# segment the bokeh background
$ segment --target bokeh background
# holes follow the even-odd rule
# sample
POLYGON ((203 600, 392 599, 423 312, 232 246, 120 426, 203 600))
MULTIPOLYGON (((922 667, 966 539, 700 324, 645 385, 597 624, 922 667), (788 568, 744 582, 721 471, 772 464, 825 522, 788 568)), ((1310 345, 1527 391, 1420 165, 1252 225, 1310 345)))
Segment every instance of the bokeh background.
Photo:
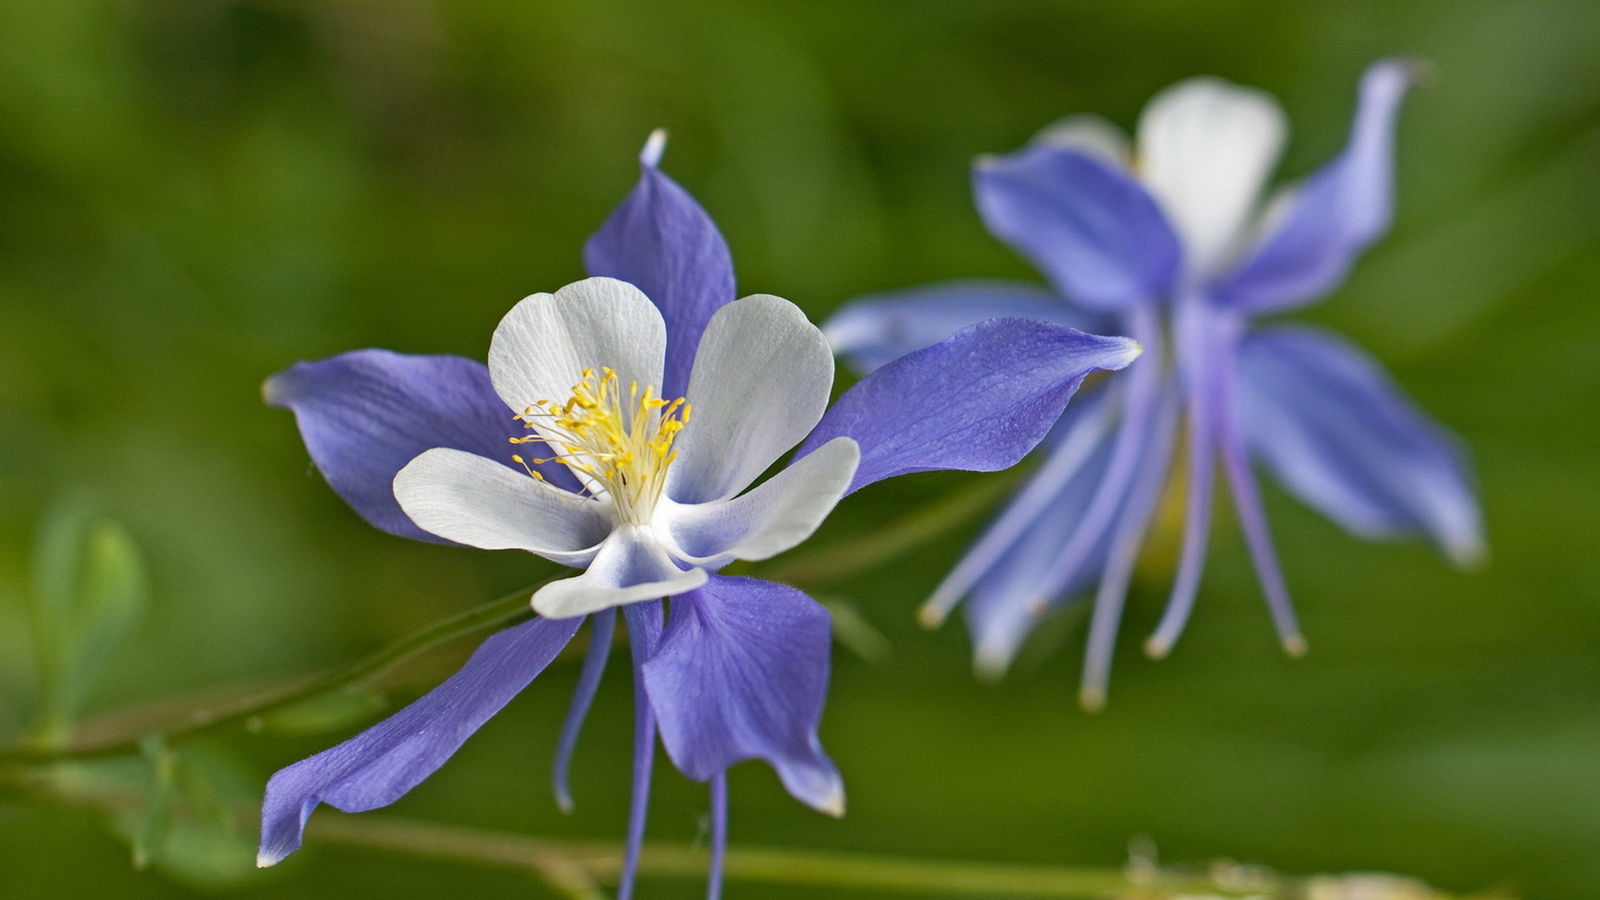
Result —
MULTIPOLYGON (((545 574, 529 557, 420 545, 376 532, 344 507, 311 469, 288 413, 261 405, 260 380, 290 363, 366 346, 483 356, 492 326, 517 298, 580 278, 579 246, 632 185, 640 143, 658 125, 673 132, 664 167, 707 206, 732 244, 742 291, 789 296, 818 319, 855 294, 958 276, 1037 276, 982 229, 970 203, 966 168, 977 153, 1008 151, 1064 113, 1096 110, 1127 127, 1151 93, 1190 74, 1216 74, 1281 96, 1295 128, 1281 176, 1304 175, 1342 144, 1360 70, 1379 55, 1411 53, 1435 67, 1401 119, 1397 225, 1332 300, 1306 313, 1369 347, 1425 407, 1470 441, 1481 480, 1493 558, 1480 572, 1457 573, 1419 544, 1362 544, 1274 491, 1267 502, 1313 652, 1296 662, 1280 655, 1231 518, 1222 517, 1196 620, 1170 660, 1155 664, 1136 652, 1163 600, 1170 560, 1144 560, 1105 713, 1090 717, 1073 703, 1084 621, 1063 615, 999 686, 975 682, 959 625, 925 634, 912 613, 980 521, 827 590, 883 633, 891 652, 870 660, 840 648, 822 737, 850 784, 850 816, 833 822, 790 801, 767 769, 747 763, 732 776, 734 842, 976 859, 1117 866, 1141 835, 1170 860, 1246 859, 1293 872, 1391 869, 1463 892, 1502 884, 1533 900, 1590 896, 1600 887, 1600 24, 1591 0, 1048 3, 1044 2, 515 2, 511 0, 53 0, 0 3, 0 734, 20 735, 36 702, 25 598, 39 518, 63 495, 84 498, 123 525, 146 559, 151 602, 88 701, 92 711, 209 687, 261 684, 330 667, 545 574)), ((176 898, 224 888, 244 897, 540 896, 524 876, 315 845, 278 870, 234 880, 224 863, 133 872, 127 847, 94 815, 0 800, 0 897, 176 898)), ((557 836, 619 839, 625 815, 631 699, 624 666, 613 666, 578 754, 575 815, 555 811, 547 768, 577 667, 560 664, 394 810, 411 817, 557 836)), ((208 746, 250 794, 268 772, 355 731, 359 720, 231 735, 208 746)), ((974 480, 947 473, 901 479, 857 494, 812 541, 817 548, 864 533, 974 480)), ((657 778, 651 836, 692 841, 708 807, 704 789, 664 766, 657 778)), ((447 673, 471 642, 389 679, 389 701, 405 701, 447 673)), ((650 881, 646 897, 699 896, 695 881, 650 881)), ((730 896, 799 897, 813 892, 732 884, 730 896)))

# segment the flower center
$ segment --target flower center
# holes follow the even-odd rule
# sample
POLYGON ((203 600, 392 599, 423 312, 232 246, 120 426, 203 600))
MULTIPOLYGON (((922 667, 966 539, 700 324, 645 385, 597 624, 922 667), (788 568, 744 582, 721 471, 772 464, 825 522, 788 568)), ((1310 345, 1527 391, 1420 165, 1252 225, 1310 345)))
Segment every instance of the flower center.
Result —
POLYGON ((622 522, 646 525, 660 496, 668 468, 677 456, 673 440, 690 419, 691 407, 682 397, 670 401, 653 396, 654 388, 631 382, 623 392, 616 371, 604 366, 599 370, 585 369, 570 398, 562 403, 541 399, 516 416, 538 434, 510 439, 514 444, 544 440, 558 454, 555 458, 527 460, 515 455, 511 458, 525 468, 534 479, 544 478, 527 464, 556 462, 575 472, 592 495, 609 495, 622 522))

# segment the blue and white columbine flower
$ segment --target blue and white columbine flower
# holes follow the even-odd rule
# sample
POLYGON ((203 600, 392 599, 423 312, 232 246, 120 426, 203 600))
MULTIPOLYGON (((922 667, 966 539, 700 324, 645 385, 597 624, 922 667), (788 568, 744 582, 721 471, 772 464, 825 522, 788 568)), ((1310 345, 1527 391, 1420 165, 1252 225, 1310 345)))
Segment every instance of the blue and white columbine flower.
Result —
POLYGON ((843 495, 890 475, 936 469, 996 470, 1016 463, 1042 439, 1088 371, 1124 367, 1140 350, 1130 339, 1095 337, 1053 323, 1015 318, 984 322, 876 371, 827 408, 834 365, 825 336, 788 300, 760 295, 736 300, 728 249, 705 211, 656 167, 663 143, 659 132, 646 147, 638 187, 586 246, 586 266, 596 277, 519 302, 494 332, 487 367, 467 359, 366 350, 295 366, 267 381, 267 400, 293 410, 312 458, 335 490, 372 524, 398 535, 493 549, 521 549, 584 571, 541 587, 531 599, 537 618, 489 637, 459 672, 409 707, 348 741, 277 772, 266 787, 259 863, 272 865, 299 846, 306 821, 319 802, 356 812, 390 804, 438 768, 471 734, 538 675, 590 617, 589 649, 555 763, 556 797, 567 807, 566 769, 609 653, 619 607, 630 637, 637 703, 633 807, 621 897, 631 896, 657 734, 677 768, 712 787, 712 896, 718 891, 726 824, 725 769, 743 759, 766 759, 795 798, 831 815, 844 811, 843 783, 816 736, 829 673, 830 627, 827 612, 802 592, 778 583, 715 574, 731 560, 762 560, 805 540, 843 495), (751 489, 757 477, 798 444, 789 466, 751 489))
POLYGON ((1183 546, 1169 605, 1145 649, 1156 658, 1169 652, 1191 613, 1206 555, 1216 461, 1219 457, 1278 633, 1291 654, 1305 649, 1262 510, 1251 456, 1275 473, 1290 492, 1360 537, 1424 533, 1458 564, 1470 563, 1482 553, 1480 514, 1467 464, 1454 439, 1409 402, 1374 361, 1338 336, 1309 326, 1257 325, 1253 319, 1315 302, 1338 286, 1359 253, 1386 230, 1391 218, 1393 121, 1415 71, 1408 63, 1385 60, 1366 72, 1348 144, 1332 162, 1299 184, 1260 200, 1286 134, 1285 116, 1270 95, 1211 78, 1187 80, 1157 95, 1140 115, 1136 151, 1113 125, 1094 116, 1074 116, 1046 129, 1023 151, 977 163, 974 179, 977 205, 989 229, 1035 263, 1056 290, 999 282, 957 282, 863 299, 848 306, 824 326, 837 351, 866 371, 990 316, 1033 316, 1090 330, 1131 334, 1149 351, 1127 375, 1074 405, 1058 425, 1040 469, 936 590, 923 613, 936 623, 965 597, 980 671, 1003 672, 1040 613, 1091 587, 1097 590, 1080 697, 1088 709, 1102 704, 1130 572, 1165 485, 1182 421, 1187 436, 1187 500, 1183 546))

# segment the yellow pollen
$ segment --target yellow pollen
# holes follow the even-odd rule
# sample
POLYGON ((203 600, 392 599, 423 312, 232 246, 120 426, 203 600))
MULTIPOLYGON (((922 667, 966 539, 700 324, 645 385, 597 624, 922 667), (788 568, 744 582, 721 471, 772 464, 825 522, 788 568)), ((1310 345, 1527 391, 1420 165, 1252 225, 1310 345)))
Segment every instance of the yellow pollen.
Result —
POLYGON ((682 397, 668 401, 654 396, 654 388, 630 381, 625 392, 615 371, 606 367, 584 370, 570 397, 563 403, 540 399, 516 416, 535 434, 509 439, 516 444, 542 441, 558 452, 555 458, 526 460, 518 454, 511 457, 536 479, 544 478, 528 464, 559 463, 578 474, 592 494, 610 496, 621 520, 637 524, 646 524, 660 496, 667 469, 676 457, 675 438, 690 419, 691 407, 682 397))

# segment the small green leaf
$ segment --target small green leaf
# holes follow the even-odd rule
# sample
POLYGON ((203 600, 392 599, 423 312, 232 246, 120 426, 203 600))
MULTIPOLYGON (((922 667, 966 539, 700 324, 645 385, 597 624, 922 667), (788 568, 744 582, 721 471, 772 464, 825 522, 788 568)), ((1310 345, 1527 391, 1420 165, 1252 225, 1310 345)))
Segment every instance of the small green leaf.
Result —
POLYGON ((130 846, 136 868, 147 868, 194 890, 215 891, 240 887, 270 875, 255 868, 257 813, 261 799, 262 782, 234 757, 218 747, 202 742, 168 748, 158 736, 142 741, 144 756, 61 764, 51 768, 48 776, 54 792, 64 797, 91 800, 108 806, 106 822, 113 834, 130 846))
POLYGON ((92 503, 80 493, 68 493, 51 505, 42 519, 34 557, 34 588, 30 606, 40 671, 41 694, 37 730, 41 744, 58 747, 68 739, 73 720, 97 676, 125 638, 145 606, 147 595, 145 569, 133 540, 119 524, 97 513, 92 503))
POLYGON ((152 734, 141 742, 142 754, 151 767, 153 786, 145 802, 144 809, 133 824, 130 836, 133 869, 142 871, 147 868, 165 845, 174 817, 174 793, 176 759, 159 734, 152 734))
POLYGON ((147 592, 143 562, 131 537, 121 525, 109 519, 100 519, 94 523, 87 536, 77 608, 77 629, 80 666, 95 663, 122 642, 146 604, 147 592))
POLYGON ((40 522, 33 560, 33 591, 30 597, 30 611, 40 671, 41 688, 47 708, 58 702, 63 691, 62 680, 71 652, 71 613, 83 540, 93 516, 91 506, 81 494, 71 493, 60 497, 47 508, 40 522))
POLYGON ((167 838, 160 857, 155 864, 155 870, 175 881, 196 890, 213 891, 236 888, 267 876, 256 865, 256 836, 243 829, 224 830, 203 822, 185 820, 175 824, 167 838))
POLYGON ((262 784, 237 760, 215 745, 202 743, 185 745, 178 757, 175 782, 178 813, 153 866, 164 875, 193 889, 208 891, 235 888, 265 876, 255 864, 257 845, 257 812, 261 800, 262 784))
POLYGON ((70 491, 56 498, 41 516, 33 562, 35 611, 48 617, 51 623, 65 626, 74 593, 83 538, 94 518, 94 506, 81 491, 70 491))

